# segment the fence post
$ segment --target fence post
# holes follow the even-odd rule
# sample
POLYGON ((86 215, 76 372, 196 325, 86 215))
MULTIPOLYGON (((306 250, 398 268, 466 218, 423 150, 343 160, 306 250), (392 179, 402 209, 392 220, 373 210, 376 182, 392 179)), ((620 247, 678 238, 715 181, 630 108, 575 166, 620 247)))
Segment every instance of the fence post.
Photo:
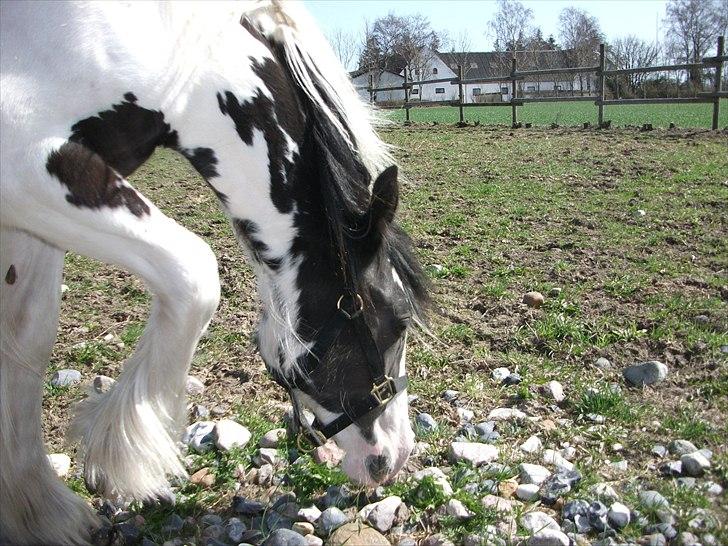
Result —
MULTIPOLYGON (((717 95, 713 100, 712 130, 717 130, 718 128, 720 108, 720 99, 717 95)), ((719 61, 715 66, 716 70, 714 90, 716 94, 720 93, 723 65, 723 61, 719 61)), ((724 54, 724 36, 718 36, 717 53, 718 58, 724 54)))
POLYGON ((459 104, 459 121, 461 125, 464 123, 464 115, 463 102, 464 98, 463 93, 463 83, 462 85, 463 75, 462 66, 458 64, 458 82, 459 104))
POLYGON ((373 104, 374 102, 373 80, 373 76, 371 73, 369 76, 369 86, 370 104, 373 104))
POLYGON ((406 123, 410 123, 410 109, 408 104, 409 100, 408 76, 407 67, 405 67, 404 74, 404 86, 403 84, 404 92, 404 103, 405 111, 406 123))
POLYGON ((605 46, 602 42, 599 47, 599 59, 598 82, 599 93, 598 114, 598 128, 603 128, 604 118, 603 114, 605 95, 605 80, 604 76, 605 66, 605 46))
POLYGON ((517 63, 514 51, 514 56, 512 60, 511 77, 512 82, 511 86, 512 88, 511 92, 512 120, 512 127, 515 127, 517 120, 517 107, 515 102, 517 90, 516 83, 516 78, 515 76, 517 67, 517 63))

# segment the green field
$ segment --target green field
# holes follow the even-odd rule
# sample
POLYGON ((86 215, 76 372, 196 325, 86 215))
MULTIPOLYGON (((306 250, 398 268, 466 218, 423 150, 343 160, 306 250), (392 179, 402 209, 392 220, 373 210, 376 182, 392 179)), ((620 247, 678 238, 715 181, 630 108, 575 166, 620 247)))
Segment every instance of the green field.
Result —
MULTIPOLYGON (((417 431, 419 441, 428 442, 384 493, 399 495, 411 507, 400 527, 386 535, 393 545, 404 535, 418 540, 439 531, 455 541, 504 521, 504 515, 480 503, 489 487, 502 494, 518 479, 520 462, 543 463, 539 455, 522 453, 517 447, 532 435, 539 435, 545 448, 575 447, 574 463, 584 479, 565 498, 589 498, 590 485, 607 481, 627 506, 641 510, 652 524, 660 515, 640 505, 639 490, 656 489, 671 502, 676 530, 714 534, 718 544, 728 544, 726 496, 712 496, 702 487, 709 479, 728 487, 728 244, 728 136, 708 131, 538 129, 517 132, 493 127, 414 126, 385 128, 383 137, 393 148, 403 175, 400 217, 433 284, 432 337, 414 331, 407 349, 412 417, 426 411, 440 423, 437 432, 417 431), (475 467, 452 463, 447 452, 461 425, 457 409, 471 409, 478 424, 498 407, 519 408, 529 419, 497 423, 500 467, 475 467), (651 446, 680 438, 713 452, 712 467, 693 489, 661 476, 651 446), (475 514, 466 523, 436 514, 446 499, 433 482, 413 482, 411 472, 432 465, 447 471, 455 496, 475 514), (652 388, 628 388, 621 374, 626 365, 656 359, 670 367, 668 379, 652 388), (497 367, 507 367, 522 377, 519 385, 503 386, 490 376, 497 367), (560 404, 545 395, 544 384, 559 380, 566 397, 560 404), (524 294, 535 289, 546 296, 540 309, 522 304, 524 294), (459 390, 459 408, 442 398, 445 389, 459 390), (708 522, 699 532, 690 523, 697 514, 708 522), (609 465, 617 461, 628 461, 626 471, 609 465), (596 367, 598 357, 608 358, 610 366, 596 367)), ((163 149, 133 175, 130 181, 167 214, 205 239, 217 254, 224 298, 194 357, 190 373, 204 381, 205 391, 191 396, 190 423, 201 405, 214 411, 210 419, 233 418, 249 428, 254 438, 244 449, 188 455, 189 474, 204 470, 214 477, 213 484, 180 483, 175 489, 177 506, 131 506, 142 515, 141 533, 158 544, 182 536, 181 544, 205 544, 207 529, 202 516, 211 512, 229 519, 234 494, 269 504, 292 490, 301 506, 317 500, 327 487, 345 482, 341 471, 314 464, 304 453, 302 463, 286 464, 297 452, 293 440, 279 448, 278 482, 263 481, 253 462, 259 437, 282 423, 288 395, 268 377, 252 343, 259 309, 253 276, 211 191, 180 155, 163 149), (185 520, 183 531, 166 530, 165 523, 173 512, 185 520)), ((98 373, 116 377, 140 337, 149 309, 149 298, 140 279, 118 269, 68 253, 60 330, 49 373, 61 368, 79 369, 87 383, 98 373)), ((44 399, 44 433, 49 450, 67 452, 75 461, 67 484, 91 500, 78 473, 79 458, 62 440, 73 402, 84 396, 84 387, 52 388, 48 384, 44 399)), ((621 529, 617 542, 634 544, 646 526, 636 523, 621 529)), ((494 544, 519 544, 524 530, 513 523, 519 535, 494 544)), ((544 508, 537 503, 525 503, 515 512, 544 508)), ((353 516, 363 496, 343 508, 353 516)), ((246 526, 261 525, 245 517, 246 526)))
MULTIPOLYGON (((611 120, 613 126, 639 125, 650 123, 655 127, 668 127, 672 122, 679 128, 710 128, 712 120, 712 104, 649 104, 645 105, 605 106, 605 120, 611 120)), ((597 122, 597 108, 592 102, 564 102, 560 103, 534 103, 518 107, 518 121, 541 126, 549 126, 553 123, 563 126, 574 126, 589 122, 594 126, 597 122)), ((471 107, 465 109, 465 120, 471 123, 478 123, 511 125, 511 108, 507 106, 500 107, 471 107)), ((457 123, 459 119, 458 107, 434 107, 413 108, 410 112, 411 121, 419 122, 457 123)), ((719 127, 723 128, 728 127, 728 100, 722 100, 719 127)), ((404 121, 405 115, 404 110, 387 111, 388 116, 397 121, 404 121)))

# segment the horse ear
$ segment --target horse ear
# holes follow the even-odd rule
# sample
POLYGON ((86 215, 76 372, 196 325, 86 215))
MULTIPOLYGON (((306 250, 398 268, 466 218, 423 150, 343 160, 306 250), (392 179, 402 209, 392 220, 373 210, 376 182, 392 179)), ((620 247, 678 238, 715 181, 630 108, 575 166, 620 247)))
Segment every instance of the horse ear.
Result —
POLYGON ((398 168, 394 165, 387 168, 379 175, 374 183, 370 208, 370 216, 372 226, 378 226, 380 222, 389 223, 393 220, 398 204, 399 195, 398 172, 398 168))

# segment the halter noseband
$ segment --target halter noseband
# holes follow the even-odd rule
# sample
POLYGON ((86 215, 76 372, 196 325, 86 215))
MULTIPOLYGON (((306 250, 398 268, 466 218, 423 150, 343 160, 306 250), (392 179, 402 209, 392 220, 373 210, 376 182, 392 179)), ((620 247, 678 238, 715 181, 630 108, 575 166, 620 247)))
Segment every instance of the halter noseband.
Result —
POLYGON ((293 403, 293 430, 314 445, 322 445, 330 438, 350 426, 355 422, 378 408, 386 405, 400 392, 407 388, 408 380, 406 374, 395 379, 387 375, 384 361, 364 316, 364 302, 361 296, 353 291, 347 291, 338 298, 335 312, 319 331, 319 335, 310 351, 298 359, 298 370, 291 379, 286 378, 281 372, 269 366, 269 372, 280 385, 287 389, 293 403), (312 385, 309 376, 318 367, 337 339, 340 333, 348 325, 353 325, 360 346, 366 358, 372 377, 372 389, 364 399, 357 402, 351 411, 347 411, 325 426, 316 418, 310 425, 302 415, 302 411, 293 395, 293 389, 301 384, 312 385))

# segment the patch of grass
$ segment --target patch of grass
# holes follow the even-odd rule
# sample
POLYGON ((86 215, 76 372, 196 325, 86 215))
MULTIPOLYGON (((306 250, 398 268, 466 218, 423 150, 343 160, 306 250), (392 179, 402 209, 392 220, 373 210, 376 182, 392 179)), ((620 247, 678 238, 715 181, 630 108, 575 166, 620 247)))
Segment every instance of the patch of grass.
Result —
POLYGON ((129 324, 120 335, 120 339, 127 345, 132 345, 136 343, 139 339, 143 333, 145 324, 141 322, 134 322, 129 324))
POLYGON ((633 421, 638 415, 637 409, 628 402, 621 391, 608 385, 602 385, 596 388, 591 387, 583 389, 581 394, 574 404, 574 412, 579 416, 584 417, 590 414, 602 415, 619 421, 626 422, 633 421))
POLYGON ((71 347, 68 352, 67 359, 69 363, 73 363, 85 366, 93 366, 101 364, 109 360, 118 358, 119 354, 115 347, 107 343, 94 341, 89 341, 80 343, 71 347))
POLYGON ((707 421, 699 417, 694 410, 683 408, 682 410, 665 415, 662 424, 664 428, 674 435, 674 437, 700 443, 719 441, 720 437, 715 427, 707 421))
POLYGON ((293 464, 288 467, 286 475, 289 485, 296 494, 298 500, 302 503, 308 503, 316 496, 321 494, 329 487, 335 485, 340 485, 350 482, 345 474, 338 468, 329 468, 325 465, 317 465, 308 455, 304 455, 293 464))

